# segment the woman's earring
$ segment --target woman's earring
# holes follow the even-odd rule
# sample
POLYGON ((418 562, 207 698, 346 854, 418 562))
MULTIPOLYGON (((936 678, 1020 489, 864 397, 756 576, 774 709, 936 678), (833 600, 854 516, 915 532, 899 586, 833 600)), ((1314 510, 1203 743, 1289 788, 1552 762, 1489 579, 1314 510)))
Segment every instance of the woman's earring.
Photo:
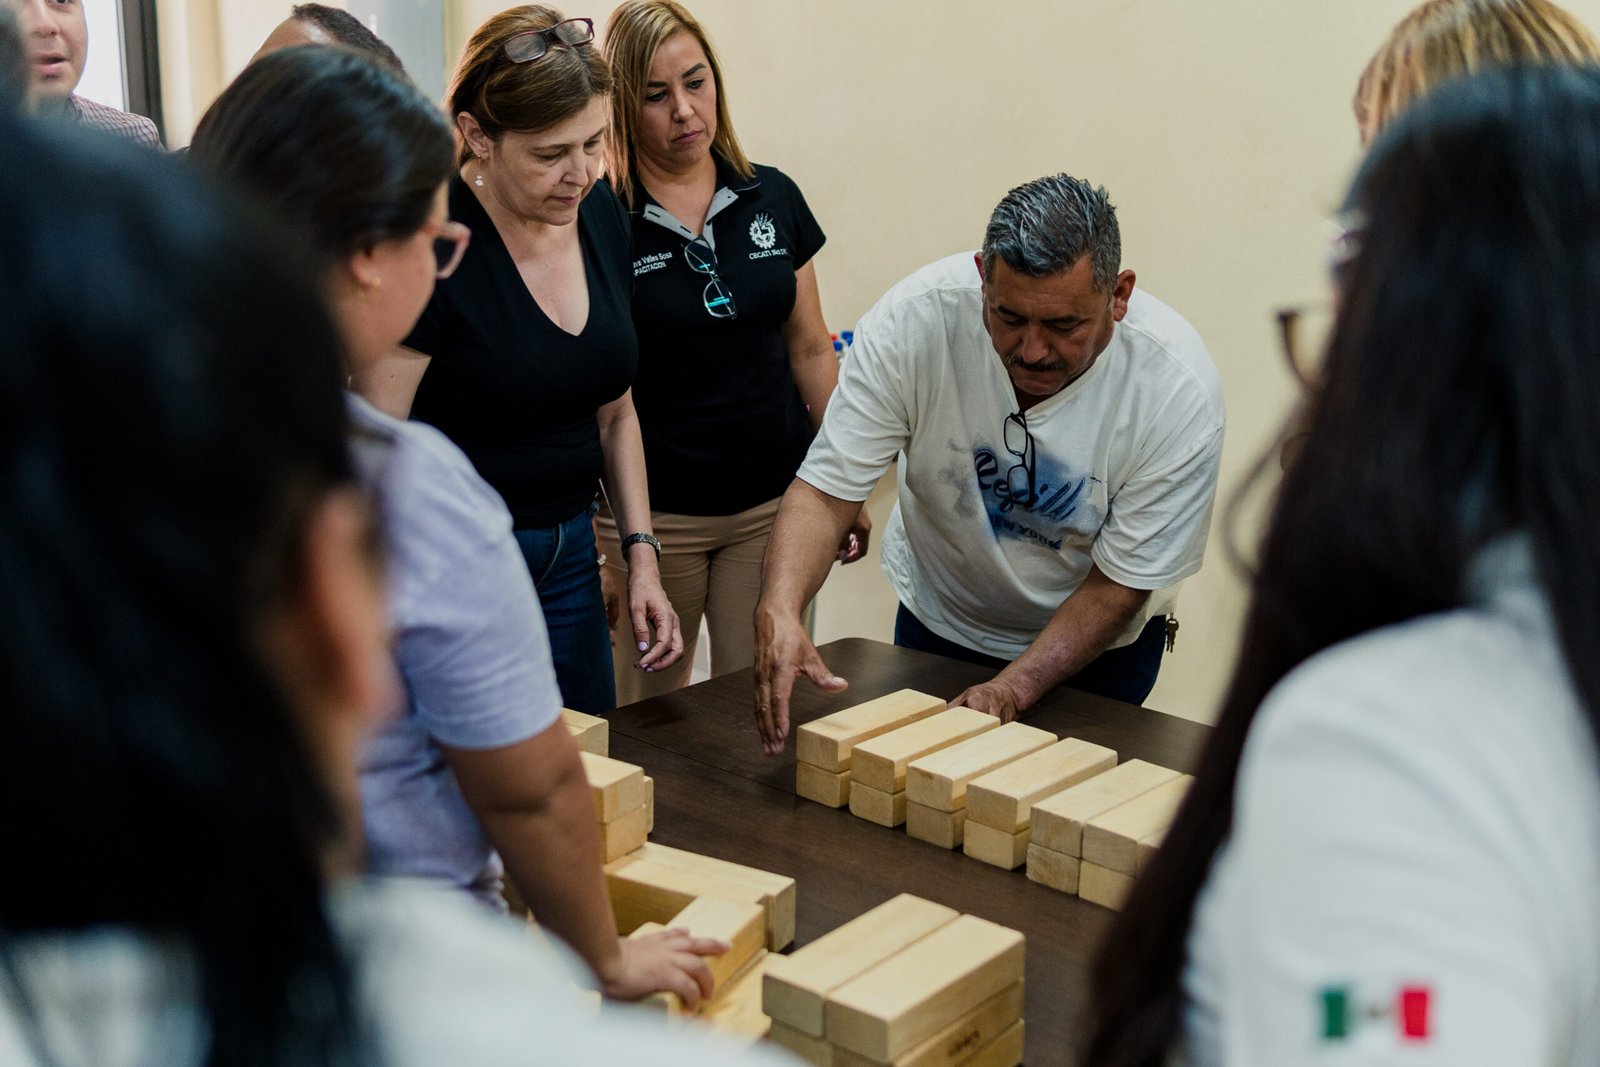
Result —
POLYGON ((481 173, 474 178, 474 185, 479 188, 484 187, 484 179, 481 173))

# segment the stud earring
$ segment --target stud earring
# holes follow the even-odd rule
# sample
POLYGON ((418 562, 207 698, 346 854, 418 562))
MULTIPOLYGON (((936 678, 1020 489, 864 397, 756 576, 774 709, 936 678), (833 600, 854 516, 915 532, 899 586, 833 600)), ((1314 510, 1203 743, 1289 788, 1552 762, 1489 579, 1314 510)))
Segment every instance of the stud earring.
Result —
POLYGON ((474 185, 478 188, 482 188, 484 185, 484 177, 480 174, 474 178, 474 185))

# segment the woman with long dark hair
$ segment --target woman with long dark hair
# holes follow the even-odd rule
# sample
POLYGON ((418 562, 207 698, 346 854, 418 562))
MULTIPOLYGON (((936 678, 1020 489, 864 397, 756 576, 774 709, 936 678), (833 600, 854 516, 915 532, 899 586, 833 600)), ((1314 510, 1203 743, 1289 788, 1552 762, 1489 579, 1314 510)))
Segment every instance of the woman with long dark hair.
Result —
POLYGON ((307 46, 270 53, 247 68, 206 113, 195 133, 192 159, 224 175, 261 202, 305 250, 339 328, 352 391, 349 404, 363 480, 381 503, 390 550, 389 614, 406 702, 363 751, 361 783, 368 869, 377 874, 439 882, 501 910, 505 875, 545 926, 583 956, 607 995, 627 999, 671 989, 693 1006, 711 983, 702 955, 720 950, 719 943, 678 931, 620 940, 604 884, 590 791, 576 746, 564 724, 544 621, 505 506, 457 448, 431 427, 405 420, 428 360, 399 346, 434 291, 435 279, 449 277, 467 242, 466 227, 446 219, 445 184, 453 169, 451 131, 441 111, 403 76, 372 58, 343 48, 307 46))
POLYGON ((1125 1065, 1387 1063, 1591 1065, 1600 1061, 1600 558, 1600 430, 1600 72, 1587 67, 1489 73, 1435 90, 1378 137, 1347 198, 1345 253, 1334 274, 1338 308, 1300 459, 1288 468, 1262 546, 1238 665, 1190 797, 1131 896, 1097 962, 1086 1064, 1125 1065))

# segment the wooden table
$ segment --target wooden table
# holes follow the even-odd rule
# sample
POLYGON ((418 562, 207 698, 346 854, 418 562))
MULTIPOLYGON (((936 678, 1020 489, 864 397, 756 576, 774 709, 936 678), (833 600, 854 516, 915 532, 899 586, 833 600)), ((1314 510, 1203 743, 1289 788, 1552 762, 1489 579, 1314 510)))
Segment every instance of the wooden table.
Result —
MULTIPOLYGON (((791 744, 783 757, 763 756, 753 722, 753 671, 747 669, 620 709, 610 715, 612 756, 644 767, 656 782, 655 841, 789 875, 797 880, 797 946, 805 944, 903 891, 1021 930, 1027 938, 1026 991, 1027 1061, 1037 1065, 1073 1062, 1075 1012, 1086 1001, 1086 966, 1113 913, 1030 882, 1021 870, 1006 872, 861 819, 796 797, 792 730, 799 724, 904 687, 950 698, 993 673, 985 668, 864 639, 845 639, 820 648, 825 663, 851 683, 843 694, 823 693, 801 680, 792 701, 791 744)), ((1024 719, 1032 725, 1113 748, 1121 759, 1133 757, 1191 772, 1209 729, 1201 724, 1064 688, 1047 696, 1024 719)))

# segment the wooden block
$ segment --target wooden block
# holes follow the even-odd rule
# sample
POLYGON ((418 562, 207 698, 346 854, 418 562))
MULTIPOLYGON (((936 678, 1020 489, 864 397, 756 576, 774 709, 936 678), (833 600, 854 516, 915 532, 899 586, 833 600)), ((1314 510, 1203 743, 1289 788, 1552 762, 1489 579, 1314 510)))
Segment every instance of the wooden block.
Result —
POLYGON ((762 949, 733 977, 717 997, 701 1006, 700 1019, 726 1039, 747 1045, 751 1045, 768 1037, 772 1021, 762 1010, 762 991, 765 971, 769 961, 779 957, 762 949))
POLYGON ((909 762, 999 727, 1001 722, 996 717, 964 707, 955 707, 858 743, 853 750, 850 769, 853 783, 892 793, 905 791, 906 768, 909 762))
POLYGON ((773 1044, 792 1053, 804 1062, 817 1067, 833 1067, 836 1062, 836 1048, 823 1039, 806 1033, 774 1019, 768 1037, 773 1044))
POLYGON ((1027 853, 1027 876, 1030 880, 1065 893, 1074 894, 1078 893, 1081 859, 1041 847, 1036 843, 1030 843, 1027 853))
POLYGON ((1080 863, 1079 895, 1086 900, 1114 910, 1120 910, 1133 884, 1133 877, 1085 860, 1080 863))
POLYGON ((1158 832, 1140 840, 1137 847, 1136 873, 1142 873, 1153 859, 1167 831, 1167 827, 1158 832))
POLYGON ((1017 1067, 1022 1063, 1025 1049, 1025 1021, 1018 1019, 991 1043, 978 1051, 969 1059, 964 1062, 964 1067, 1017 1067))
POLYGON ((705 957, 713 982, 713 998, 758 953, 765 950, 765 909, 761 904, 726 900, 705 896, 697 899, 665 924, 670 929, 685 928, 694 936, 717 939, 729 943, 729 951, 720 956, 705 957))
POLYGON ((623 814, 643 807, 645 802, 644 774, 640 767, 587 752, 580 752, 595 804, 597 818, 601 823, 610 822, 623 814))
POLYGON ((1080 855, 1083 824, 1102 813, 1179 776, 1178 772, 1135 759, 1131 760, 1034 804, 1030 817, 1031 842, 1074 857, 1080 855))
POLYGON ((849 771, 831 772, 807 763, 797 763, 796 792, 800 797, 834 808, 844 807, 848 802, 851 784, 849 771))
POLYGON ((698 897, 708 896, 763 905, 765 898, 761 890, 745 883, 680 869, 638 859, 642 849, 605 867, 607 883, 619 932, 629 934, 645 922, 667 923, 698 897))
POLYGON ((849 805, 851 813, 876 824, 891 828, 901 826, 906 821, 906 795, 904 791, 889 793, 863 785, 858 781, 852 781, 850 788, 849 805))
MULTIPOLYGON (((1021 1017, 1024 1004, 1024 984, 1018 981, 893 1061, 892 1067, 949 1067, 970 1062, 972 1057, 992 1043, 1021 1017)), ((833 1058, 834 1067, 878 1067, 874 1062, 847 1050, 834 1050, 833 1058)))
POLYGON ((628 935, 628 939, 635 939, 666 931, 669 928, 663 924, 655 922, 645 922, 639 926, 628 935))
POLYGON ((964 809, 968 783, 973 779, 1055 743, 1057 739, 1054 734, 1019 722, 1012 722, 910 762, 907 767, 906 788, 909 802, 948 812, 964 809))
POLYGON ((853 745, 946 710, 946 703, 943 699, 909 689, 904 689, 813 721, 797 729, 797 760, 834 773, 850 769, 853 745))
POLYGON ((983 825, 975 820, 969 810, 963 833, 963 848, 966 856, 1006 870, 1013 870, 1025 863, 1029 840, 1028 828, 1015 832, 983 825))
POLYGON ((610 863, 640 848, 648 839, 648 810, 642 806, 607 823, 600 824, 603 855, 603 862, 610 863))
POLYGON ((757 896, 740 895, 727 898, 740 900, 757 899, 767 911, 767 948, 773 951, 781 950, 794 940, 796 908, 796 882, 791 877, 700 854, 649 842, 634 853, 634 858, 660 866, 675 869, 744 887, 746 893, 754 892, 757 896))
POLYGON ((561 717, 581 750, 600 756, 607 756, 609 751, 609 725, 607 720, 568 709, 561 709, 561 717))
POLYGON ((646 828, 647 834, 653 832, 655 819, 655 783, 653 777, 648 776, 644 777, 645 791, 646 828))
POLYGON ((1127 875, 1136 874, 1138 867, 1138 843, 1143 839, 1165 831, 1182 802, 1193 779, 1186 775, 1163 784, 1089 820, 1083 827, 1081 856, 1087 861, 1127 875))
POLYGON ((970 915, 961 916, 831 992, 825 1006, 825 1037, 838 1046, 881 1062, 890 1062, 1015 983, 1023 981, 1024 937, 1018 932, 970 915))
POLYGON ((962 847, 964 837, 964 830, 967 814, 964 808, 954 812, 945 812, 908 801, 906 808, 906 829, 909 836, 947 849, 962 847))
POLYGON ((1114 750, 1070 737, 972 780, 968 785, 967 804, 970 820, 1014 833, 1028 827, 1031 808, 1034 803, 1115 766, 1117 757, 1114 750))
POLYGON ((772 958, 767 968, 763 999, 764 1010, 770 1017, 816 1039, 824 1035, 824 1004, 828 993, 959 917, 955 910, 908 894, 900 894, 785 957, 772 958))

